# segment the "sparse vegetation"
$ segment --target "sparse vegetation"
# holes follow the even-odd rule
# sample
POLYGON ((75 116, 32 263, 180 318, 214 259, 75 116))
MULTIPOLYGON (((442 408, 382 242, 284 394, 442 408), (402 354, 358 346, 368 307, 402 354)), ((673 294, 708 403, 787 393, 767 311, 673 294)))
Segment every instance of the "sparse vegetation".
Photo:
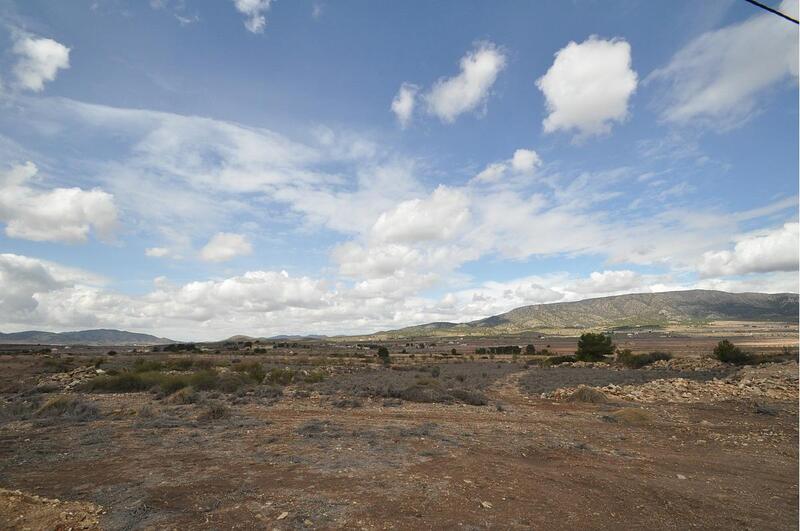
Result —
POLYGON ((616 361, 629 368, 637 369, 661 360, 668 360, 672 359, 672 354, 665 352, 653 352, 645 354, 634 354, 630 349, 625 349, 617 352, 616 361))
POLYGON ((60 396, 56 396, 49 399, 35 412, 34 416, 38 418, 58 418, 77 421, 84 421, 97 419, 100 415, 98 407, 92 402, 86 401, 76 397, 60 396))

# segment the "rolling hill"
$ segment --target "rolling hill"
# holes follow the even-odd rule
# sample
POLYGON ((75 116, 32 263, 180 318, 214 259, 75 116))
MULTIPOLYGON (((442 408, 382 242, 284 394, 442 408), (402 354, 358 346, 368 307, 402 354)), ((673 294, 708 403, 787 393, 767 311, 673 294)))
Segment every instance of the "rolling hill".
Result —
POLYGON ((517 333, 529 331, 586 330, 606 329, 631 326, 662 326, 672 324, 695 324, 712 321, 763 321, 798 322, 798 295, 789 293, 772 294, 756 293, 732 293, 708 290, 688 290, 671 292, 630 294, 597 298, 570 302, 530 305, 517 308, 505 313, 466 323, 437 322, 378 333, 401 337, 422 336, 487 335, 517 333))
POLYGON ((0 344, 33 344, 56 345, 147 345, 172 343, 172 340, 151 335, 110 329, 96 329, 92 330, 65 332, 27 331, 12 333, 0 333, 0 344))

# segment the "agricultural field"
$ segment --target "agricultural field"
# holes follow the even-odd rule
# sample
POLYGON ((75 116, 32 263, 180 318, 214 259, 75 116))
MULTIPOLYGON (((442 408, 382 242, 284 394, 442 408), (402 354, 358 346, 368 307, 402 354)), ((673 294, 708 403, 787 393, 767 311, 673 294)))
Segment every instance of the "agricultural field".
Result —
POLYGON ((0 519, 5 529, 179 529, 234 528, 311 529, 321 528, 410 529, 644 528, 785 529, 797 525, 798 401, 796 343, 787 333, 780 348, 773 339, 752 350, 759 360, 747 365, 727 364, 708 357, 716 338, 629 336, 625 332, 614 339, 633 352, 670 351, 672 359, 656 359, 636 369, 611 359, 599 363, 562 361, 575 348, 576 338, 474 338, 468 343, 424 339, 369 344, 323 341, 203 344, 166 352, 126 347, 76 347, 52 350, 38 346, 2 347, 0 382, 0 519), (474 354, 519 341, 520 345, 534 344, 537 354, 474 354), (388 365, 377 354, 381 345, 390 352, 388 365))

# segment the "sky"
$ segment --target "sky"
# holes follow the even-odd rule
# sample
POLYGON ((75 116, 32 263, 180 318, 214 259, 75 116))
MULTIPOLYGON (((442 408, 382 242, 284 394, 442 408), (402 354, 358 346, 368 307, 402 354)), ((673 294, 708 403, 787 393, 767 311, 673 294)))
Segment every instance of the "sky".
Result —
MULTIPOLYGON (((213 340, 235 335, 366 333, 435 321, 470 321, 525 305, 621 294, 701 288, 741 292, 798 292, 798 26, 741 0, 692 1, 576 0, 509 1, 153 0, 0 0, 0 331, 118 328, 184 340, 213 340)), ((796 18, 798 0, 768 3, 796 18)))

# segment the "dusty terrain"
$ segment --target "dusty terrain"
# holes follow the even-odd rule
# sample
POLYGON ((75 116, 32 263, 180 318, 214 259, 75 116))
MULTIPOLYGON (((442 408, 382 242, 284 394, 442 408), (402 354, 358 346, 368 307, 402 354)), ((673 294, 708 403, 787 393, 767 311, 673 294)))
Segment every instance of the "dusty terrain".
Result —
MULTIPOLYGON (((676 359, 633 370, 612 363, 542 366, 542 356, 475 356, 474 345, 442 344, 420 348, 392 343, 392 367, 384 367, 370 349, 328 345, 289 345, 259 353, 217 347, 190 353, 141 353, 78 348, 47 353, 16 347, 0 355, 0 488, 0 529, 298 529, 329 528, 390 529, 795 529, 798 521, 798 417, 797 362, 787 360, 739 368, 699 357, 714 341, 706 337, 625 338, 639 351, 671 348, 676 359), (94 378, 146 369, 139 359, 167 362, 149 374, 188 375, 210 370, 223 377, 246 374, 235 367, 255 363, 267 373, 225 389, 117 392, 86 387, 94 378)), ((778 354, 781 346, 796 346, 796 338, 766 339, 760 352, 778 354)), ((536 346, 568 351, 569 339, 536 339, 536 346)), ((477 344, 515 344, 492 338, 477 344)))

